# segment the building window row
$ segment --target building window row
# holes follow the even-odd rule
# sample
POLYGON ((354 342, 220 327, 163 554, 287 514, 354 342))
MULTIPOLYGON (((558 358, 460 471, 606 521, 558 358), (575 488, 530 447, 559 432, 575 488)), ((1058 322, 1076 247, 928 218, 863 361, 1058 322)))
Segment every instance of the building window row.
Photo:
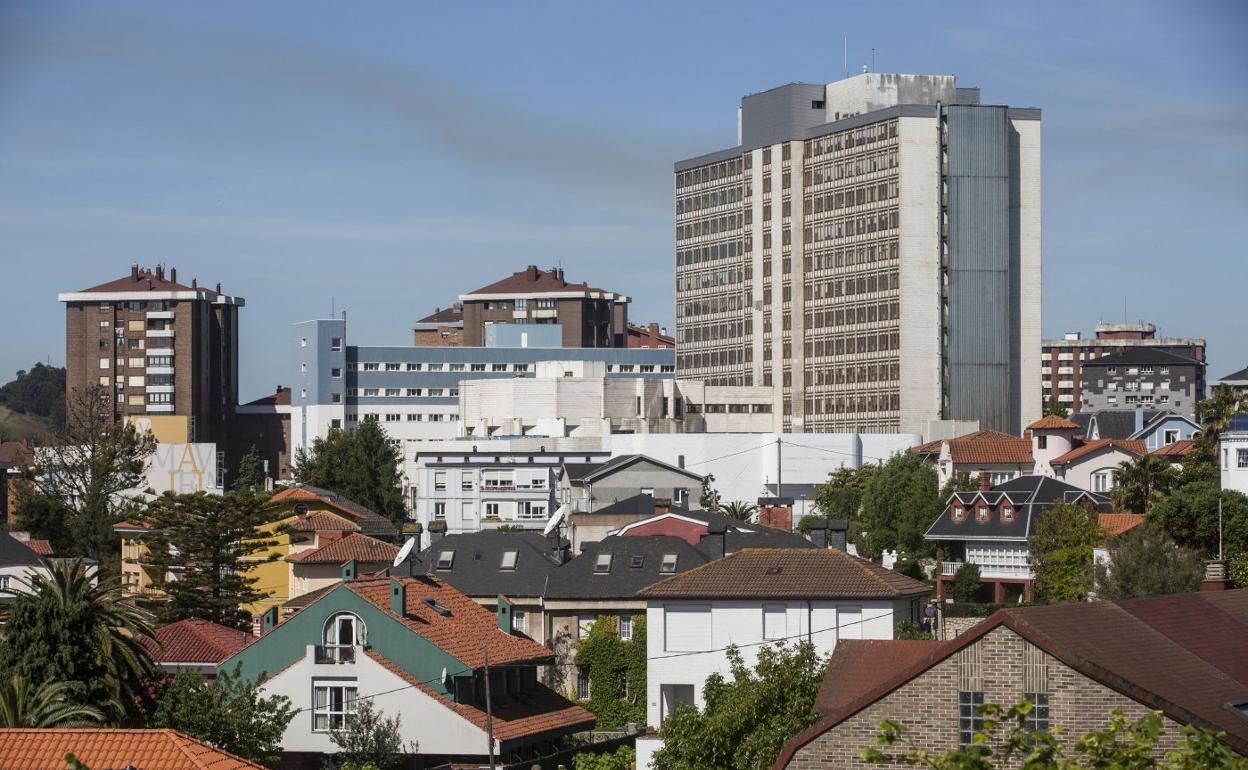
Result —
POLYGON ((805 154, 807 158, 816 158, 822 155, 857 149, 866 145, 897 138, 897 121, 890 120, 854 129, 839 132, 807 140, 805 144, 805 154))
POLYGON ((707 218, 690 223, 677 226, 677 240, 684 240, 717 234, 723 232, 740 230, 743 222, 743 216, 740 212, 707 218))
POLYGON ((804 234, 806 243, 817 243, 830 240, 863 235, 896 229, 899 224, 899 212, 896 208, 876 213, 852 215, 816 224, 806 228, 804 234))
POLYGON ((717 181, 739 176, 742 172, 743 162, 741 158, 737 157, 732 159, 700 167, 677 173, 676 178, 676 188, 684 188, 704 183, 717 181))
POLYGON ((690 196, 678 197, 677 202, 677 215, 680 216, 705 209, 737 204, 742 200, 742 187, 738 185, 732 185, 690 196))

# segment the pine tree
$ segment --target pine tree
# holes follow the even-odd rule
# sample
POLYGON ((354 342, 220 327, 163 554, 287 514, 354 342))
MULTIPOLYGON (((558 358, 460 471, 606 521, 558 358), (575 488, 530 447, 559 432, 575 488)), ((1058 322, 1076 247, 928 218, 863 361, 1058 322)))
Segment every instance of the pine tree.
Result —
POLYGON ((383 429, 374 417, 364 419, 355 431, 349 432, 332 428, 325 437, 316 439, 310 452, 298 452, 295 463, 295 477, 298 482, 330 490, 366 507, 400 525, 406 518, 405 502, 402 495, 399 451, 391 445, 383 429))
POLYGON ((240 460, 232 488, 233 490, 242 492, 247 491, 259 491, 264 489, 265 480, 262 461, 255 445, 252 445, 249 450, 240 460))
POLYGON ((1204 561, 1200 553, 1190 548, 1178 546, 1157 523, 1150 522, 1145 523, 1110 541, 1108 545, 1109 563, 1097 565, 1097 593, 1100 598, 1115 599, 1193 591, 1199 589, 1204 572, 1204 561))
POLYGON ((277 554, 256 558, 276 544, 267 528, 285 515, 280 508, 269 503, 267 496, 254 493, 229 492, 221 496, 199 492, 190 494, 165 493, 148 507, 145 518, 152 531, 146 541, 151 569, 162 578, 153 584, 170 598, 158 611, 159 620, 168 623, 187 618, 198 618, 241 629, 250 628, 251 617, 239 606, 261 600, 266 594, 255 586, 259 579, 249 575, 250 568, 258 563, 279 558, 277 554))

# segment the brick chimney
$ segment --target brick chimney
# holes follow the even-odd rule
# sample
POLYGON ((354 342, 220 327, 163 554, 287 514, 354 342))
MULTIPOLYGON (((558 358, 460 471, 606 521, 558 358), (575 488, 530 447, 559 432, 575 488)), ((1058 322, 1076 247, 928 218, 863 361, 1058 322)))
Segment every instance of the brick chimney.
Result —
POLYGON ((136 261, 132 261, 131 268, 131 279, 136 282, 139 280, 139 269, 136 261))
POLYGON ((992 485, 990 473, 986 471, 981 471, 979 474, 979 487, 980 491, 989 491, 992 485))
POLYGON ((175 283, 177 279, 176 268, 170 268, 170 281, 175 283))
POLYGON ((157 264, 155 272, 157 281, 163 281, 164 277, 164 269, 163 264, 157 264))
POLYGON ((1206 562, 1205 577, 1201 585, 1201 591, 1222 591, 1230 589, 1232 585, 1228 577, 1226 563, 1219 560, 1215 560, 1206 562))

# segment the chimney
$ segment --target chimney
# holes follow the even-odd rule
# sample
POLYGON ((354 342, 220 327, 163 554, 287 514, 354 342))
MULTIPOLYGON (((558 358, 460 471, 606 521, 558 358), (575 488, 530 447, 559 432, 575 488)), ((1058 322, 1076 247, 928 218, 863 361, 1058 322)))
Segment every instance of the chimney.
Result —
POLYGON ((704 539, 707 543, 708 548, 707 551, 712 560, 723 558, 726 554, 726 536, 727 528, 725 524, 721 522, 711 522, 708 526, 708 531, 704 539))
POLYGON ((262 634, 266 634, 278 625, 279 607, 274 605, 265 610, 262 616, 262 634))
POLYGON ((659 324, 652 321, 648 326, 650 336, 656 338, 659 336, 660 332, 659 324))
POLYGON ((356 560, 352 559, 343 564, 341 571, 341 577, 343 581, 354 581, 357 577, 357 565, 356 560))
POLYGON ((215 292, 218 294, 222 293, 221 292, 221 286, 220 282, 217 282, 215 288, 215 292))
POLYGON ((498 628, 506 634, 511 635, 513 631, 513 611, 511 602, 504 596, 500 594, 497 598, 497 620, 498 628))
POLYGON ((139 279, 139 269, 136 261, 132 261, 131 268, 131 279, 137 282, 139 279))
POLYGON ((400 617, 404 617, 406 602, 406 585, 401 581, 395 577, 391 577, 390 584, 390 608, 392 613, 400 617))
POLYGON ((177 279, 176 274, 176 268, 170 268, 170 281, 175 283, 177 279))
POLYGON ((1231 588, 1231 582, 1228 578, 1226 565, 1225 561, 1217 560, 1206 562, 1205 577, 1201 585, 1201 591, 1223 591, 1231 588))
POLYGON ((197 289, 197 278, 192 277, 191 288, 193 289, 197 289))
POLYGON ((828 547, 846 552, 847 544, 848 519, 829 519, 827 522, 827 543, 828 547))
POLYGON ((529 265, 525 271, 527 280, 532 281, 536 281, 538 274, 538 268, 534 265, 529 265))
POLYGON ((163 281, 164 277, 164 269, 163 264, 158 263, 156 267, 156 277, 158 281, 163 281))
POLYGON ((985 471, 981 471, 979 474, 979 487, 980 491, 989 491, 991 488, 991 477, 989 472, 985 471))
POLYGON ((429 523, 428 530, 430 534, 430 540, 431 544, 443 538, 446 532, 447 526, 445 521, 434 521, 429 523))
POLYGON ((827 533, 827 520, 821 517, 813 519, 810 523, 810 540, 816 547, 822 549, 827 547, 826 537, 827 533))

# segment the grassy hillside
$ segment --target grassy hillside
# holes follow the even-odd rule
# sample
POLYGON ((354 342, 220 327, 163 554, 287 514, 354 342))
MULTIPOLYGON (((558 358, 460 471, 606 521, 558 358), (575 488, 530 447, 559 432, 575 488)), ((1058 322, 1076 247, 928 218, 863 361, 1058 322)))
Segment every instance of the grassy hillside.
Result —
POLYGON ((39 440, 47 436, 49 432, 49 428, 45 420, 35 415, 17 413, 4 406, 0 406, 0 439, 5 441, 29 439, 39 440))

